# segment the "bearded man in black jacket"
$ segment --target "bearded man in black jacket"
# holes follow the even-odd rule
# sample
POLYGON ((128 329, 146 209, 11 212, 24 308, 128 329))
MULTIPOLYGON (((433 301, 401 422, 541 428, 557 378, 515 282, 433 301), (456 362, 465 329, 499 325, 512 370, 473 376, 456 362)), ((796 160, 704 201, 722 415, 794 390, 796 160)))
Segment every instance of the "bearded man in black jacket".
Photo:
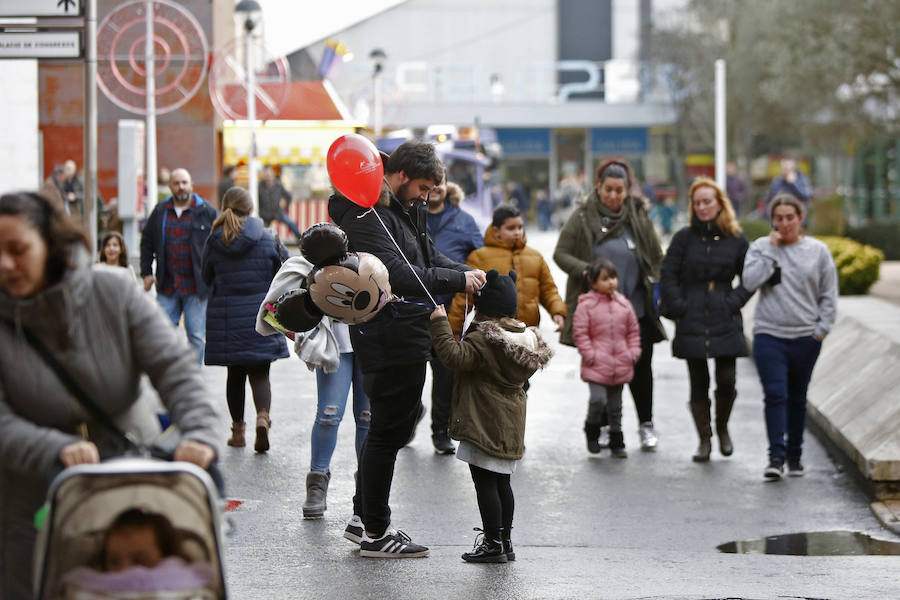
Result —
POLYGON ((364 388, 370 399, 372 416, 369 433, 360 453, 353 517, 345 530, 344 537, 360 544, 360 555, 366 557, 426 557, 429 549, 414 542, 404 533, 391 528, 389 498, 397 451, 408 443, 424 410, 421 399, 431 347, 429 316, 434 307, 423 285, 431 295, 464 292, 473 293, 485 283, 485 273, 451 260, 438 251, 427 234, 425 205, 429 194, 444 177, 444 168, 430 142, 408 141, 399 146, 390 156, 382 155, 385 175, 381 196, 374 208, 382 222, 366 209, 337 193, 329 199, 329 216, 347 234, 352 251, 374 253, 389 270, 392 291, 404 301, 390 303, 372 320, 350 328, 353 350, 362 367, 364 388), (403 252, 398 251, 391 236, 403 252))

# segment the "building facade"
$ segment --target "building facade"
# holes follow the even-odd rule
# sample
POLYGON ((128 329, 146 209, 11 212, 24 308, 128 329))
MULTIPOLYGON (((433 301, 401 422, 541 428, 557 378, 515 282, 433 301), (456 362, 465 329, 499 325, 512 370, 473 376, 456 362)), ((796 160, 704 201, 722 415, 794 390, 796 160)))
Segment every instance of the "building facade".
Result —
MULTIPOLYGON (((500 180, 520 182, 534 194, 538 189, 555 195, 562 182, 577 180, 583 189, 591 184, 597 163, 609 155, 624 156, 633 163, 640 178, 650 178, 659 183, 669 181, 671 166, 666 155, 669 126, 675 119, 675 110, 655 88, 643 60, 653 10, 652 0, 410 0, 333 35, 357 56, 331 77, 356 119, 369 123, 382 122, 385 131, 402 126, 420 134, 430 126, 444 124, 462 128, 492 128, 503 150, 498 163, 500 180), (377 77, 371 54, 383 55, 377 77)), ((315 59, 325 51, 325 40, 302 51, 315 59)))

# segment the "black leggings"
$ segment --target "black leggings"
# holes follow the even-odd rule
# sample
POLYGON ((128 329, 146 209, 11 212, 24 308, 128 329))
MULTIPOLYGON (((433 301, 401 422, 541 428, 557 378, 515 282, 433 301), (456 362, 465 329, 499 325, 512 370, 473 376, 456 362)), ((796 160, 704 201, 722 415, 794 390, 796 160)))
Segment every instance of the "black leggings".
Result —
MULTIPOLYGON (((707 359, 687 359, 690 384, 690 400, 691 404, 710 405, 709 397, 710 377, 707 359)), ((736 374, 736 357, 721 357, 714 359, 715 367, 716 395, 725 397, 733 398, 735 394, 736 374)))
POLYGON ((237 422, 244 420, 245 391, 245 385, 247 378, 249 380, 254 402, 257 412, 264 411, 269 411, 271 403, 271 387, 269 377, 270 362, 252 365, 234 366, 227 367, 226 398, 232 421, 237 422))
POLYGON ((476 492, 483 529, 486 533, 502 528, 509 530, 512 526, 514 510, 514 497, 511 485, 511 476, 507 474, 501 474, 469 464, 469 466, 476 492))

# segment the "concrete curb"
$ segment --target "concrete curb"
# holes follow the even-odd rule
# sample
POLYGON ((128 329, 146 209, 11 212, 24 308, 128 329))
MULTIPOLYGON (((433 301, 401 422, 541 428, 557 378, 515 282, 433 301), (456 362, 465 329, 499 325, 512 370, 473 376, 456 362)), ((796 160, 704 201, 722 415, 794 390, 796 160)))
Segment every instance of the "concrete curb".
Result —
POLYGON ((883 526, 900 536, 900 501, 896 500, 887 500, 885 501, 876 501, 870 505, 872 512, 883 526))
POLYGON ((834 442, 856 465, 864 477, 872 482, 872 491, 876 499, 900 499, 900 371, 896 367, 900 358, 900 308, 882 300, 870 297, 846 297, 839 300, 837 323, 823 346, 809 389, 809 414, 834 442))

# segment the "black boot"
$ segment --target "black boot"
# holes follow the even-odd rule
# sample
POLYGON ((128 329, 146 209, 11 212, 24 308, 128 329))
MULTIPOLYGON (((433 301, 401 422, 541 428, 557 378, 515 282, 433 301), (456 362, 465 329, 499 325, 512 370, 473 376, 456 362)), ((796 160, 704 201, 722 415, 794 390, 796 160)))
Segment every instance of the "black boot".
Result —
POLYGON ((719 443, 720 451, 723 456, 730 456, 733 452, 733 445, 728 431, 727 426, 736 396, 736 392, 725 393, 715 392, 716 408, 716 432, 719 439, 719 443))
POLYGON ((330 479, 330 473, 317 471, 310 471, 306 478, 306 483, 307 493, 306 500, 302 507, 303 515, 303 519, 315 519, 322 518, 327 507, 326 502, 327 491, 330 479))
POLYGON ((711 454, 711 439, 712 435, 710 417, 710 408, 708 399, 706 403, 698 403, 692 402, 689 404, 691 412, 700 440, 699 447, 691 459, 695 462, 708 462, 711 454))
POLYGON ((504 550, 503 544, 500 538, 500 529, 482 531, 481 529, 475 528, 479 533, 472 551, 462 554, 461 558, 466 562, 483 563, 505 563, 509 561, 504 550))
POLYGON ((507 560, 511 562, 516 560, 516 556, 511 541, 511 527, 500 529, 500 536, 504 551, 507 557, 507 560))
POLYGON ((619 431, 618 432, 610 431, 610 450, 613 457, 618 458, 627 458, 628 454, 625 448, 623 432, 619 431))
POLYGON ((602 425, 585 422, 584 426, 584 430, 586 437, 588 451, 593 454, 597 454, 601 452, 601 446, 599 440, 602 425))

